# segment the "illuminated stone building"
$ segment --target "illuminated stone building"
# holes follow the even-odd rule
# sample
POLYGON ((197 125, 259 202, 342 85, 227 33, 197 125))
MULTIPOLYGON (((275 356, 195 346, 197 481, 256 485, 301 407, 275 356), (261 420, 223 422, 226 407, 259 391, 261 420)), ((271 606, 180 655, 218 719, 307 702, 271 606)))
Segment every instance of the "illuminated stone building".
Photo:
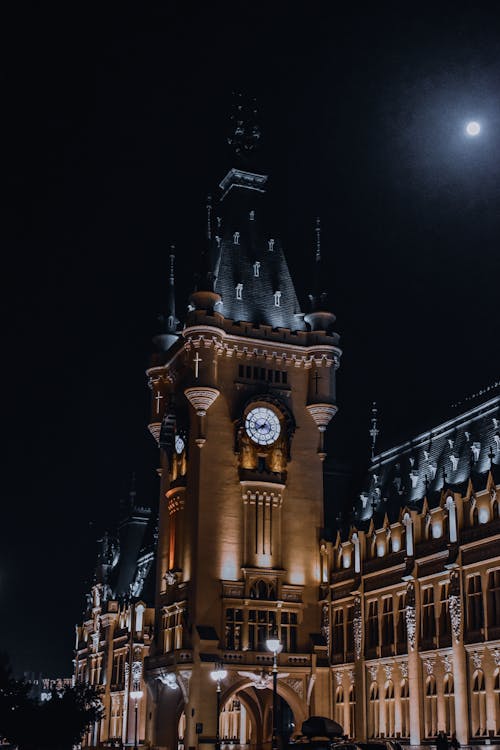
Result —
POLYGON ((336 411, 335 376, 341 354, 321 283, 320 223, 309 250, 317 281, 306 313, 301 311, 279 237, 271 232, 266 198, 267 174, 254 166, 254 146, 260 135, 249 111, 237 111, 234 139, 235 162, 220 183, 220 200, 208 205, 206 236, 198 282, 189 300, 189 308, 182 331, 176 317, 173 295, 173 270, 164 332, 155 338, 158 350, 148 372, 152 405, 150 430, 160 447, 161 479, 157 573, 155 644, 146 666, 149 689, 147 736, 157 748, 176 748, 179 736, 189 748, 216 733, 216 687, 209 674, 220 657, 229 674, 222 684, 221 736, 243 743, 269 741, 272 727, 271 656, 265 641, 276 630, 284 649, 278 656, 281 723, 290 731, 312 713, 329 714, 331 706, 326 646, 320 634, 319 585, 325 560, 319 547, 323 524, 323 433, 336 411))
MULTIPOLYGON (((332 686, 333 714, 349 734, 359 738, 398 737, 417 745, 436 736, 438 730, 456 734, 461 743, 500 737, 500 451, 500 396, 493 394, 467 411, 408 442, 372 457, 369 483, 356 506, 356 518, 350 528, 340 532, 333 544, 325 543, 329 574, 323 590, 323 632, 327 639, 333 674, 332 686)), ((372 433, 374 440, 378 431, 374 420, 372 433)))
MULTIPOLYGON (((105 711, 104 719, 92 729, 84 739, 84 746, 134 744, 135 724, 135 701, 131 693, 138 690, 145 693, 143 662, 149 652, 154 626, 154 560, 156 519, 149 508, 136 505, 135 492, 131 492, 129 505, 124 511, 116 536, 105 535, 99 542, 98 556, 93 585, 87 596, 83 624, 76 626, 75 647, 75 681, 88 683, 100 689, 105 711)), ((146 710, 144 699, 138 701, 138 737, 144 739, 146 710)))

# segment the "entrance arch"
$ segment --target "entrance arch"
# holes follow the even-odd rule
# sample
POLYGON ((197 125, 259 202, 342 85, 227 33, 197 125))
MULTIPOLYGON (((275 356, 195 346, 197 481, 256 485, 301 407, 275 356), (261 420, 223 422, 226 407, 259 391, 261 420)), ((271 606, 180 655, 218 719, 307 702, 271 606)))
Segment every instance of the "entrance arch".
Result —
MULTIPOLYGON (((241 739, 242 744, 260 745, 264 743, 270 743, 272 738, 272 715, 273 697, 272 688, 257 689, 250 680, 242 680, 222 691, 221 704, 225 709, 221 712, 220 732, 222 741, 227 740, 241 739), (237 724, 238 719, 246 722, 243 727, 243 736, 239 736, 241 732, 241 725, 237 724), (228 726, 232 727, 233 738, 227 735, 228 726), (231 717, 223 715, 227 712, 234 712, 231 717), (233 703, 239 704, 239 717, 237 716, 238 706, 233 703), (239 733, 238 738, 234 737, 235 732, 239 733)), ((278 731, 289 735, 299 730, 306 717, 306 710, 298 695, 288 685, 278 682, 278 731)))

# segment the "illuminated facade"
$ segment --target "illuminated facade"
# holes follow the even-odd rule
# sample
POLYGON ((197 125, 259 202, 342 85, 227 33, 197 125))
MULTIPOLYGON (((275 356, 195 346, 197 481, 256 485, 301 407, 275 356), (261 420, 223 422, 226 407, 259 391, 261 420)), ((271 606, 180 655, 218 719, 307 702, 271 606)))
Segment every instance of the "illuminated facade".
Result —
POLYGON ((353 525, 338 535, 334 544, 324 543, 330 572, 330 584, 324 587, 323 616, 333 673, 332 692, 334 717, 342 723, 346 732, 359 738, 400 737, 415 745, 435 737, 439 730, 456 734, 461 743, 500 737, 500 486, 500 397, 494 396, 446 423, 372 459, 369 486, 360 496, 353 525))
MULTIPOLYGON (((142 691, 144 697, 146 693, 143 664, 151 645, 154 623, 154 557, 156 520, 152 517, 150 509, 138 506, 132 491, 129 506, 119 526, 117 535, 112 538, 106 534, 100 541, 93 586, 88 594, 83 622, 76 626, 75 643, 75 681, 91 684, 100 690, 105 712, 103 720, 94 726, 84 739, 84 747, 133 745, 135 732, 135 702, 132 691, 142 691)), ((145 738, 146 710, 145 699, 140 698, 138 702, 138 738, 145 738)))
MULTIPOLYGON (((325 644, 320 634, 319 587, 324 563, 319 546, 323 524, 323 433, 336 411, 335 376, 341 354, 333 327, 335 316, 325 307, 325 297, 318 285, 313 291, 311 309, 304 315, 299 305, 279 238, 271 233, 266 217, 266 175, 239 160, 220 183, 220 201, 208 207, 206 240, 197 287, 191 295, 185 324, 181 332, 176 318, 173 296, 173 267, 165 329, 155 340, 159 350, 148 372, 152 407, 149 428, 159 445, 161 466, 155 644, 145 666, 149 687, 147 735, 156 748, 176 748, 179 738, 189 747, 215 735, 215 686, 209 675, 219 657, 229 673, 222 683, 221 737, 243 743, 269 741, 272 727, 271 656, 265 641, 276 630, 284 648, 278 658, 282 724, 285 732, 299 726, 310 712, 329 713, 330 677, 325 644)), ((259 132, 242 120, 235 151, 239 156, 259 132)), ((314 253, 319 285, 321 257, 318 223, 314 253)))

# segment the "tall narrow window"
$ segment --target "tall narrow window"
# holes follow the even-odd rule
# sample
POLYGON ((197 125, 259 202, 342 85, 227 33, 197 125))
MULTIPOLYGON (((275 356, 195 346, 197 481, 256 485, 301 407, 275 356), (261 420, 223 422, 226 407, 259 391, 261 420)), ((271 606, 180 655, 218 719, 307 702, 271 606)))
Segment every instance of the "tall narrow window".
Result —
POLYGON ((354 659, 354 606, 351 605, 347 607, 346 630, 347 639, 346 640, 347 648, 346 661, 353 661, 354 659))
POLYGON ((431 647, 435 645, 436 627, 434 600, 434 588, 430 586, 423 589, 422 594, 422 637, 424 647, 431 647))
POLYGON ((488 581, 488 627, 500 627, 500 569, 489 572, 488 581))
POLYGON ((378 601, 374 600, 369 603, 368 616, 366 627, 366 631, 367 649, 375 649, 379 644, 378 608, 378 601))
MULTIPOLYGON (((351 685, 349 689, 349 725, 348 736, 353 737, 356 735, 355 714, 356 697, 355 694, 355 686, 351 685)), ((347 733, 347 728, 344 728, 346 731, 347 733)))
POLYGON ((339 656, 342 662, 344 658, 344 613, 342 608, 338 608, 334 610, 333 627, 333 649, 335 656, 339 656))
POLYGON ((241 609, 230 608, 226 609, 225 630, 225 648, 229 650, 241 650, 242 647, 241 638, 243 622, 243 612, 241 609))
POLYGON ((283 646, 283 651, 288 652, 295 652, 297 648, 297 614, 294 612, 290 612, 282 611, 281 616, 281 625, 280 630, 281 642, 283 646))
POLYGON ((439 622, 439 645, 442 646, 450 645, 451 641, 450 622, 448 598, 449 587, 449 583, 445 583, 440 586, 440 599, 439 622))
POLYGON ((425 733, 426 737, 434 737, 437 733, 437 687, 435 677, 432 675, 427 678, 425 689, 425 712, 425 733))
POLYGON ((445 674, 443 685, 444 710, 445 716, 445 731, 449 737, 455 730, 455 715, 454 692, 454 683, 452 674, 445 674))
POLYGON ((242 300, 243 283, 238 283, 235 288, 236 294, 236 299, 238 300, 242 300))
POLYGON ((471 718, 472 728, 472 735, 478 737, 487 735, 486 724, 486 698, 484 674, 482 670, 476 670, 473 676, 472 687, 471 718))
POLYGON ((481 579, 480 573, 470 576, 467 580, 467 622, 469 631, 476 633, 481 630, 483 623, 483 605, 481 579))
POLYGON ((376 738, 380 736, 379 690, 377 682, 373 682, 370 687, 369 696, 369 734, 370 738, 376 738))
POLYGON ((383 599, 382 626, 382 639, 383 655, 388 655, 393 652, 394 634, 394 624, 393 601, 392 595, 383 599))
POLYGON ((410 717, 409 694, 409 684, 408 679, 403 679, 400 684, 401 719, 401 736, 404 738, 408 738, 410 733, 410 722, 409 715, 410 717))
POLYGON ((407 640, 406 617, 406 592, 398 593, 397 632, 397 653, 406 653, 407 649, 407 640))
POLYGON ((344 694, 343 687, 339 686, 336 691, 335 698, 335 722, 336 720, 342 727, 344 723, 344 694))
POLYGON ((395 703, 394 686, 393 682, 390 680, 384 685, 385 713, 385 736, 390 737, 395 737, 395 703))

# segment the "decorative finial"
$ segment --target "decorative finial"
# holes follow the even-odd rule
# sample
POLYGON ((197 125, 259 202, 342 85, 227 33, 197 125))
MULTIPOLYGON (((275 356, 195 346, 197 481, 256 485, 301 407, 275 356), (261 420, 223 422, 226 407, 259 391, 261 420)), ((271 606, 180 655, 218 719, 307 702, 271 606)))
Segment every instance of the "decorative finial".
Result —
POLYGON ((175 283, 174 267, 175 259, 175 245, 172 244, 170 247, 170 251, 171 251, 169 256, 170 262, 170 271, 169 282, 172 287, 175 283))
POLYGON ((231 132, 227 139, 228 144, 234 149, 235 154, 239 157, 243 157, 250 154, 255 150, 259 143, 261 138, 261 132, 257 120, 258 111, 255 98, 245 99, 241 92, 233 92, 233 102, 231 118, 232 126, 231 132))
POLYGON ((210 194, 207 197, 207 237, 209 241, 212 239, 211 215, 212 209, 212 198, 210 194))
POLYGON ((375 455, 375 450, 376 442, 379 431, 377 421, 377 417, 378 411, 375 400, 372 404, 371 430, 370 428, 369 432, 372 439, 371 450, 371 458, 373 459, 375 455))
POLYGON ((315 255, 316 262, 320 262, 321 258, 321 232, 320 219, 321 218, 317 217, 316 222, 316 226, 315 230, 316 234, 316 257, 315 255))

